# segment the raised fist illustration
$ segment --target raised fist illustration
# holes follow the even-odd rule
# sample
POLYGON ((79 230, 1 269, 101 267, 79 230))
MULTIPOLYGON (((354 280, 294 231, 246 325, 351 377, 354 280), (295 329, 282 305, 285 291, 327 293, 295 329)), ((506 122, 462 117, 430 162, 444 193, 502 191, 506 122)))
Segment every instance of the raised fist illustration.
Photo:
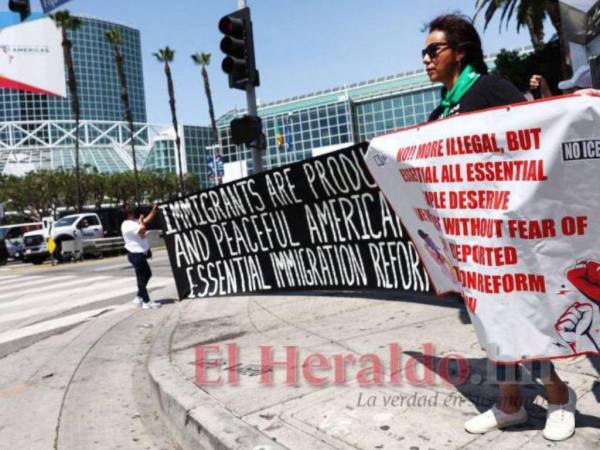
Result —
POLYGON ((593 304, 576 302, 564 311, 555 324, 555 329, 560 336, 571 348, 575 353, 576 349, 576 344, 580 336, 586 336, 598 351, 600 348, 590 333, 594 310, 593 304))

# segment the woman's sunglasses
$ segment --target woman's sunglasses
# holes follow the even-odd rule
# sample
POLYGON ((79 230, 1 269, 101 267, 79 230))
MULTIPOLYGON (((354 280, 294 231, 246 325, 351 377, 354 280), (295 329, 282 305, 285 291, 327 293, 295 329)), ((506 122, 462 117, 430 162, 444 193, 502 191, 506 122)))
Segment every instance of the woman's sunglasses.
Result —
POLYGON ((437 42, 439 43, 433 43, 427 46, 426 48, 421 50, 422 58, 423 58, 427 55, 431 59, 437 57, 440 52, 445 48, 449 48, 449 45, 447 43, 443 43, 437 42))

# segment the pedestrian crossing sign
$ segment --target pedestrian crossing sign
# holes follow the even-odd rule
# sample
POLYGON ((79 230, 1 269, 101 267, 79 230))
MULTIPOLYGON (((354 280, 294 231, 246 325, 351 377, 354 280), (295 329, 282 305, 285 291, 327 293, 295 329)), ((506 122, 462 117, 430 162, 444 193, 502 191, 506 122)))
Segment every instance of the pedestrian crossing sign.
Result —
POLYGON ((47 242, 47 244, 48 250, 50 254, 53 254, 56 249, 56 243, 53 238, 49 238, 47 242))

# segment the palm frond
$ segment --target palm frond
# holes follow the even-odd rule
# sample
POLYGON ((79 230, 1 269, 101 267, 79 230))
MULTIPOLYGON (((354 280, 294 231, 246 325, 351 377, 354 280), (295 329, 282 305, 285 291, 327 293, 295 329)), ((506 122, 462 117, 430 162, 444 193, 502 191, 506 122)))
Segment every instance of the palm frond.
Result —
POLYGON ((175 55, 175 51, 169 47, 168 46, 159 50, 153 54, 157 59, 160 62, 165 62, 169 63, 173 61, 175 55))
POLYGON ((105 32, 105 36, 108 42, 114 45, 121 45, 122 43, 122 35, 119 29, 115 28, 112 29, 105 32))
POLYGON ((203 66, 207 66, 210 65, 211 53, 197 52, 193 54, 192 53, 191 57, 195 64, 203 66))

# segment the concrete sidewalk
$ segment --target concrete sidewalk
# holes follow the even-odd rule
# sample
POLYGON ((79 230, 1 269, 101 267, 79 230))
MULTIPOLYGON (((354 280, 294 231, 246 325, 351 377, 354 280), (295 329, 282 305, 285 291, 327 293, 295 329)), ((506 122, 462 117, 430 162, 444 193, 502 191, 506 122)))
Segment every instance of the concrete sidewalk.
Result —
MULTIPOLYGON (((542 437, 546 406, 540 386, 528 386, 523 391, 530 417, 527 425, 483 435, 471 435, 464 431, 463 422, 491 405, 497 394, 497 386, 487 381, 486 362, 464 308, 455 299, 404 297, 400 299, 346 297, 328 294, 321 296, 265 296, 188 300, 178 304, 156 340, 149 362, 149 368, 163 412, 174 434, 184 448, 289 449, 397 449, 468 448, 534 449, 550 447, 569 449, 597 449, 600 441, 600 360, 583 357, 556 362, 557 371, 578 393, 577 431, 573 438, 560 443, 551 443, 542 437), (298 354, 297 386, 286 385, 286 369, 275 366, 272 386, 261 384, 260 346, 272 346, 274 361, 285 361, 287 346, 296 347, 298 354), (373 366, 373 360, 346 365, 346 383, 335 385, 335 355, 358 358, 368 354, 377 355, 383 364, 383 383, 378 386, 360 386, 360 369, 373 366), (209 381, 221 375, 224 385, 194 385, 197 367, 195 347, 202 344, 220 346, 221 354, 209 352, 206 359, 223 358, 222 368, 209 368, 206 373, 209 381), (399 384, 390 382, 390 343, 399 344, 401 357, 396 374, 399 384), (457 353, 468 360, 469 372, 460 372, 443 356, 457 353), (226 344, 237 344, 239 354, 237 364, 229 360, 226 344), (227 384, 227 369, 231 365, 238 375, 239 385, 227 384), (326 380, 326 384, 319 386, 309 384, 311 374, 326 380), (434 346, 434 358, 422 358, 428 343, 434 346), (454 385, 442 380, 444 375, 455 380, 462 377, 467 381, 454 385), (307 356, 315 353, 323 355, 305 362, 307 356)), ((373 380, 373 373, 361 372, 365 379, 373 380)))

